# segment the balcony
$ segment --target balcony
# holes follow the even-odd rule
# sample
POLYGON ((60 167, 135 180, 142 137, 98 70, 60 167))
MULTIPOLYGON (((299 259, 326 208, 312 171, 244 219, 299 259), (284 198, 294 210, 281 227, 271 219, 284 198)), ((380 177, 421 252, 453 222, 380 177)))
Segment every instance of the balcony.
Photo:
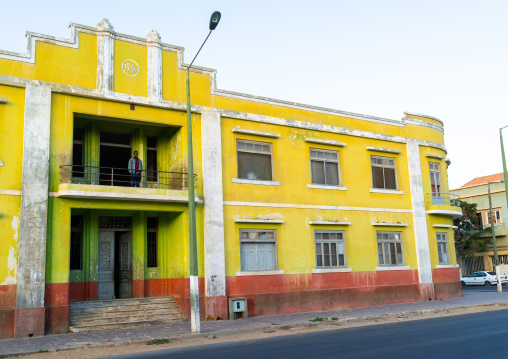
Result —
POLYGON ((426 193, 426 202, 427 214, 442 215, 452 216, 453 218, 457 218, 462 216, 462 210, 460 206, 460 197, 456 195, 448 193, 426 193))
MULTIPOLYGON (((142 170, 138 181, 136 181, 126 168, 62 165, 60 169, 60 181, 57 192, 53 193, 54 197, 71 198, 106 199, 148 201, 179 202, 188 202, 188 196, 187 173, 178 172, 142 170)), ((196 182, 196 174, 193 181, 196 182)))

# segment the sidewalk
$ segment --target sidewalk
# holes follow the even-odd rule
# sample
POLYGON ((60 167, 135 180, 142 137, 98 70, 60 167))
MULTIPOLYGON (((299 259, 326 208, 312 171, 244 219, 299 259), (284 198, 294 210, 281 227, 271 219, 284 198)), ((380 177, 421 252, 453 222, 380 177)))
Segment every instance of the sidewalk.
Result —
POLYGON ((195 337, 199 335, 206 336, 213 334, 220 335, 243 333, 264 330, 268 327, 272 329, 277 326, 300 325, 309 325, 309 320, 318 317, 337 317, 341 321, 363 320, 372 317, 433 311, 440 311, 450 309, 486 305, 501 304, 508 305, 508 292, 501 293, 493 292, 465 292, 463 297, 439 301, 407 303, 347 309, 310 312, 254 317, 245 319, 201 322, 201 334, 194 335, 190 334, 190 323, 172 324, 163 323, 158 325, 87 333, 73 333, 31 338, 0 340, 0 356, 35 353, 41 351, 51 351, 57 349, 68 349, 86 346, 106 346, 141 342, 161 338, 184 338, 195 337))

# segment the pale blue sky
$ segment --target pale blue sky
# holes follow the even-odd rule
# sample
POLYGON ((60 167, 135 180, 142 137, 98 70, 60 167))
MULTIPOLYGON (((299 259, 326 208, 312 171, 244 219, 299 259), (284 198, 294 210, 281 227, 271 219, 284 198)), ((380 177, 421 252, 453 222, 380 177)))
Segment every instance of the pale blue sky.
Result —
POLYGON ((108 1, 19 1, 1 0, 0 49, 19 52, 26 51, 25 31, 32 31, 65 38, 69 38, 68 22, 94 26, 104 17, 109 18, 116 31, 142 37, 154 28, 158 30, 164 42, 185 47, 185 60, 190 61, 207 33, 209 16, 215 9, 222 12, 221 22, 197 60, 196 64, 217 69, 218 88, 400 120, 404 110, 426 114, 442 119, 445 124, 445 141, 452 164, 449 170, 450 187, 458 187, 475 177, 503 171, 497 129, 508 124, 507 102, 508 86, 508 1, 504 0, 396 0, 302 1, 108 1))

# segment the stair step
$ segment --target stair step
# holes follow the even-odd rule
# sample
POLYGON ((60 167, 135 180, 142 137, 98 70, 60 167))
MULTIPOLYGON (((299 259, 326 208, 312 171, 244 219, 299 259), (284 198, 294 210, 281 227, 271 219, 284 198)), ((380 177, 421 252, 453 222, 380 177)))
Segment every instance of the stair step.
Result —
POLYGON ((143 314, 127 316, 124 315, 112 316, 101 318, 88 318, 76 320, 71 318, 71 326, 102 325, 117 323, 126 323, 148 321, 158 321, 178 319, 182 319, 181 313, 175 312, 176 313, 164 314, 143 314))
POLYGON ((178 308, 177 304, 173 302, 166 303, 133 304, 125 305, 112 305, 84 307, 74 307, 72 304, 70 307, 70 315, 79 314, 94 313, 109 312, 133 310, 144 309, 163 309, 167 308, 174 309, 178 308))
POLYGON ((71 326, 70 329, 71 332, 83 332, 100 331, 114 329, 119 329, 131 327, 144 326, 165 322, 181 323, 185 322, 185 318, 175 318, 160 320, 146 320, 131 322, 107 323, 109 324, 93 325, 71 326))
POLYGON ((151 309, 152 308, 131 309, 127 310, 105 311, 96 312, 88 313, 81 313, 77 314, 71 313, 70 317, 71 321, 74 320, 87 319, 96 318, 100 318, 114 316, 127 316, 143 314, 170 314, 177 313, 181 314, 180 308, 176 307, 155 308, 151 309))
POLYGON ((146 297, 142 298, 119 299, 105 300, 86 301, 72 302, 70 303, 71 307, 76 308, 87 308, 101 306, 101 307, 108 306, 136 305, 146 304, 169 303, 167 302, 174 303, 174 299, 171 297, 146 297))

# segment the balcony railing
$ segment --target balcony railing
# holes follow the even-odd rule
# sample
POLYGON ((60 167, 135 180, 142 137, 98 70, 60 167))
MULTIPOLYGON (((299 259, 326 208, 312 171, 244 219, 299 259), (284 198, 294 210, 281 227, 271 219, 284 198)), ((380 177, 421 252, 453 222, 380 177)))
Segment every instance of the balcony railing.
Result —
MULTIPOLYGON (((137 187, 163 189, 183 190, 187 189, 188 185, 187 181, 188 173, 176 172, 145 170, 141 171, 139 181, 130 174, 127 168, 119 168, 91 166, 61 165, 60 168, 60 183, 84 184, 89 185, 115 186, 128 187, 137 187)), ((197 180, 194 174, 194 183, 197 180)))
POLYGON ((436 205, 449 206, 453 206, 460 207, 460 197, 454 194, 446 193, 428 193, 427 192, 426 197, 427 206, 436 205))

